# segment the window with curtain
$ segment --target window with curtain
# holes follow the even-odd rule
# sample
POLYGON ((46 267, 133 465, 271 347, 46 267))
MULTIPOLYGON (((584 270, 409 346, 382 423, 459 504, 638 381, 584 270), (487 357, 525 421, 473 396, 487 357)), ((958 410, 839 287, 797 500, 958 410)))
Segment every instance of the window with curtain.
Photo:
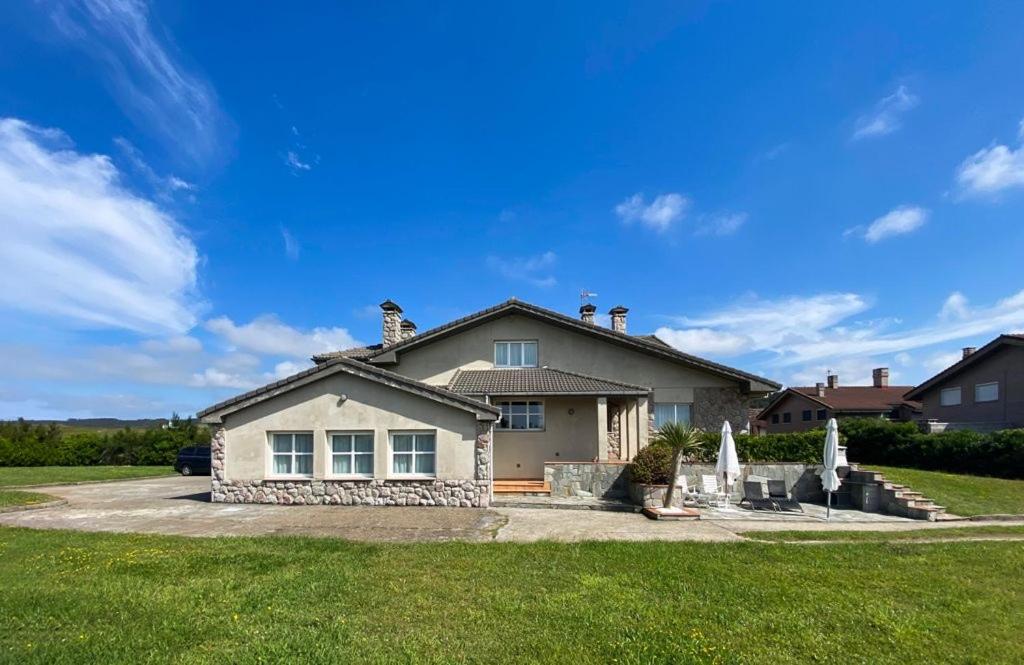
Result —
POLYGON ((654 407, 655 423, 655 427, 659 428, 666 423, 671 422, 686 424, 691 423, 691 404, 685 403, 655 403, 654 407))
POLYGON ((500 341, 495 343, 495 354, 494 363, 495 367, 536 367, 538 363, 538 350, 536 341, 500 341))
POLYGON ((272 474, 279 475, 313 476, 313 432, 297 432, 295 433, 273 433, 271 437, 272 453, 272 474))
POLYGON ((975 402, 982 402, 997 401, 999 397, 999 386, 998 382, 988 382, 990 383, 975 384, 975 402))
POLYGON ((501 418, 495 428, 501 430, 513 430, 536 431, 544 429, 544 403, 537 401, 523 401, 519 402, 507 401, 496 404, 501 410, 501 418))
POLYGON ((949 388, 942 389, 940 393, 940 405, 943 406, 961 405, 961 386, 949 388))
POLYGON ((392 473, 399 475, 435 475, 436 443, 436 435, 432 432, 414 433, 392 433, 392 473))
POLYGON ((355 475, 372 477, 374 469, 373 456, 374 450, 373 433, 336 433, 331 435, 331 471, 333 475, 355 475))

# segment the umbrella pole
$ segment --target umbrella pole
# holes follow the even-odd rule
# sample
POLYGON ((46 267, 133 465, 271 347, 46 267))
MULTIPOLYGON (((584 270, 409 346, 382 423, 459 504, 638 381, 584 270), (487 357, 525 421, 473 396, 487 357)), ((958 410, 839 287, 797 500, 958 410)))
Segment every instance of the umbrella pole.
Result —
POLYGON ((827 512, 826 521, 830 521, 831 499, 831 491, 827 491, 827 512))

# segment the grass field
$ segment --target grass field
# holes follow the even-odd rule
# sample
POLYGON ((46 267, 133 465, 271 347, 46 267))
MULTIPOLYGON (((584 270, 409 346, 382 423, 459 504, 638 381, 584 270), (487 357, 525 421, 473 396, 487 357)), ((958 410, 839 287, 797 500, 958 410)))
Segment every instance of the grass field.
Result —
POLYGON ((993 537, 1024 538, 1024 526, 1016 525, 989 525, 958 528, 926 529, 918 529, 906 531, 842 531, 838 532, 806 531, 761 531, 745 532, 741 534, 752 539, 780 542, 824 541, 857 542, 900 542, 939 539, 965 539, 983 537, 993 537))
POLYGON ((863 465, 865 469, 881 471, 891 481, 908 486, 945 507, 949 513, 965 516, 992 514, 1005 514, 1024 515, 1024 480, 1011 480, 891 467, 863 465))
POLYGON ((75 467, 42 466, 38 467, 0 467, 0 488, 33 485, 67 483, 90 481, 141 478, 174 474, 173 468, 166 466, 83 466, 75 467))
POLYGON ((56 500, 58 497, 36 492, 9 490, 4 490, 0 489, 0 508, 36 504, 56 500))
POLYGON ((367 545, 335 540, 275 537, 199 539, 0 528, 0 661, 26 663, 81 662, 443 662, 462 661, 803 663, 817 655, 817 662, 934 662, 937 653, 947 662, 1020 662, 1024 657, 1024 586, 1011 583, 1024 567, 1024 548, 1017 543, 857 544, 800 547, 751 543, 723 544, 635 542, 568 544, 467 544, 367 545))

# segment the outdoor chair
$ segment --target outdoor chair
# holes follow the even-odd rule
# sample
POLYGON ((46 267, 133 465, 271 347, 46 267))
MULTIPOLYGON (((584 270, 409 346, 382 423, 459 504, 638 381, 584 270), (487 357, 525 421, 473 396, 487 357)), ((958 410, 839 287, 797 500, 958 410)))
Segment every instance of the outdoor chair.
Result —
POLYGON ((744 492, 744 497, 740 502, 741 507, 745 503, 749 505, 750 509, 755 510, 759 509, 776 511, 781 510, 779 504, 766 494, 764 484, 760 481, 753 481, 747 480, 743 482, 744 492))
POLYGON ((774 480, 768 479, 768 490, 769 498, 775 502, 781 510, 787 510, 804 512, 801 504, 786 490, 786 484, 784 480, 774 480))
POLYGON ((695 505, 699 504, 699 491, 695 488, 690 488, 686 476, 680 475, 676 482, 676 492, 679 496, 683 505, 695 505))
POLYGON ((701 489, 698 495, 698 500, 709 506, 719 507, 721 508, 728 507, 728 495, 720 489, 717 480, 717 476, 712 474, 705 474, 701 476, 701 489))

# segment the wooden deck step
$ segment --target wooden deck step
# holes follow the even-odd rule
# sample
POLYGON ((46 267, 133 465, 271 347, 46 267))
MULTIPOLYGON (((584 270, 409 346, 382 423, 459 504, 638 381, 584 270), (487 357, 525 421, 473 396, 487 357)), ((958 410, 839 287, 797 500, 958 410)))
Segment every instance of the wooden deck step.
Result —
POLYGON ((526 494, 535 495, 550 494, 550 484, 542 480, 518 479, 513 480, 495 480, 493 486, 493 490, 495 494, 526 494))

